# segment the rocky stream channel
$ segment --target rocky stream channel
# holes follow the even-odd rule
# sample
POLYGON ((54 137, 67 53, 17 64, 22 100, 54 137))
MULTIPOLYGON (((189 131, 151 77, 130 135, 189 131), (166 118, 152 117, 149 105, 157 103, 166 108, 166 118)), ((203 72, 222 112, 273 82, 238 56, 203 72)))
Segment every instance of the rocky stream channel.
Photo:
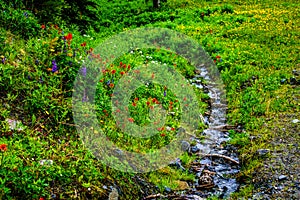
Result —
MULTIPOLYGON (((230 194, 238 189, 239 184, 233 176, 239 172, 239 162, 236 148, 225 143, 229 140, 229 135, 228 130, 234 128, 226 125, 226 111, 227 107, 225 101, 221 101, 221 97, 222 91, 213 84, 210 84, 210 78, 209 73, 204 66, 199 66, 196 70, 196 74, 194 78, 190 79, 190 83, 201 89, 210 96, 209 111, 202 117, 202 121, 209 127, 203 131, 202 135, 209 136, 205 143, 198 138, 192 136, 189 141, 183 141, 182 145, 187 147, 189 153, 199 155, 199 159, 194 160, 188 171, 196 175, 197 179, 193 182, 181 182, 183 190, 173 191, 169 188, 165 186, 165 191, 162 193, 159 192, 158 188, 147 182, 137 175, 134 178, 137 184, 141 185, 143 197, 141 199, 147 200, 164 199, 168 199, 197 200, 204 199, 212 195, 216 196, 220 199, 228 197, 230 194), (207 80, 208 84, 203 84, 203 79, 207 80), (192 143, 196 145, 189 145, 192 143)), ((117 194, 123 192, 117 187, 110 187, 109 200, 117 200, 119 195, 117 194)), ((171 166, 176 167, 182 170, 187 170, 181 165, 181 161, 178 157, 174 162, 170 163, 171 166)), ((187 131, 181 127, 181 131, 187 131)))

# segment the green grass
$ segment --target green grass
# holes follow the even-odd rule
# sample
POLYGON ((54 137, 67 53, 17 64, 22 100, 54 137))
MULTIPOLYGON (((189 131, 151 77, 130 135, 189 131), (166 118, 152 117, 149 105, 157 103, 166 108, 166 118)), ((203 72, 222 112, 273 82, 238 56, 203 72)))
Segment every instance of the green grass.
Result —
MULTIPOLYGON (((228 123, 245 127, 245 133, 231 132, 231 143, 238 147, 242 166, 238 179, 246 184, 232 198, 251 196, 252 189, 251 180, 252 173, 261 165, 261 160, 255 156, 256 149, 268 148, 268 143, 272 138, 272 132, 261 127, 272 126, 272 118, 281 113, 299 112, 299 104, 295 98, 299 87, 289 84, 293 69, 300 70, 299 61, 299 4, 295 1, 265 1, 253 3, 252 1, 188 1, 170 0, 158 10, 152 10, 151 5, 122 1, 122 6, 115 6, 121 2, 107 3, 101 9, 100 32, 87 27, 84 32, 91 37, 84 36, 75 25, 63 23, 57 24, 59 28, 51 27, 52 22, 39 22, 32 14, 27 19, 23 15, 24 10, 14 11, 12 17, 19 19, 20 30, 5 24, 0 26, 1 38, 0 56, 4 63, 0 63, 0 144, 8 144, 7 151, 0 153, 0 199, 37 199, 43 196, 48 198, 53 193, 63 199, 75 198, 75 191, 83 198, 107 197, 107 192, 101 186, 117 184, 122 188, 123 194, 120 198, 126 199, 139 194, 140 187, 134 180, 134 174, 120 172, 103 165, 86 148, 77 134, 72 115, 72 96, 73 82, 88 51, 110 36, 119 32, 142 26, 147 26, 169 28, 185 34, 198 41, 215 61, 225 85, 228 105, 228 123), (10 129, 6 119, 20 119, 26 128, 20 131, 10 129), (70 32, 74 35, 70 44, 64 43, 60 29, 64 30, 64 37, 70 32), (53 160, 53 165, 47 166, 38 164, 41 159, 53 160), (58 70, 55 74, 51 70, 54 58, 57 62, 58 70), (254 142, 249 139, 249 135, 262 136, 254 142), (42 23, 46 24, 46 29, 40 29, 42 23), (136 16, 130 15, 131 10, 136 12, 136 16), (281 84, 282 79, 288 80, 281 84), (81 46, 85 41, 87 45, 81 46), (221 60, 215 57, 220 56, 221 60)), ((115 142, 126 149, 137 152, 147 152, 150 141, 132 140, 128 137, 125 143, 121 140, 122 133, 116 128, 108 102, 113 88, 104 84, 112 77, 104 76, 103 82, 99 82, 98 119, 109 132, 108 136, 115 142)), ((118 70, 116 80, 121 77, 119 62, 132 65, 132 69, 145 62, 145 56, 152 56, 153 60, 172 65, 176 64, 176 70, 186 77, 193 76, 193 67, 183 58, 168 54, 168 51, 143 50, 144 58, 137 52, 124 55, 113 63, 112 69, 118 70)), ((173 102, 173 108, 180 108, 171 92, 167 91, 167 99, 163 101, 164 85, 156 85, 151 88, 140 87, 131 98, 130 105, 134 102, 135 96, 139 98, 137 105, 129 107, 132 117, 137 123, 144 124, 150 123, 148 116, 134 114, 138 112, 148 113, 147 102, 149 97, 158 99, 166 109, 173 102)), ((192 181, 194 176, 169 167, 142 176, 162 190, 165 186, 176 189, 178 181, 192 181)), ((153 140, 157 148, 166 144, 174 139, 175 135, 165 130, 153 140)), ((199 112, 204 113, 207 107, 205 93, 195 90, 200 106, 199 112)), ((184 165, 188 166, 192 158, 183 154, 184 165)), ((167 126, 178 128, 179 124, 169 119, 167 126)), ((199 130, 203 129, 205 125, 200 125, 199 130)))

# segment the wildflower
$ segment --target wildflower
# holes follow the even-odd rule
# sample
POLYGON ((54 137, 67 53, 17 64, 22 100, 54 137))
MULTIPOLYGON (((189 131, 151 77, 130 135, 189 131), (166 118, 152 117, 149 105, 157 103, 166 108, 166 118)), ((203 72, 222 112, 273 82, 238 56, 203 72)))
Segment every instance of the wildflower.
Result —
POLYGON ((129 64, 127 67, 129 71, 131 67, 131 66, 129 64))
POLYGON ((71 41, 72 39, 72 33, 68 33, 68 35, 63 37, 68 41, 71 41))
POLYGON ((164 90, 164 96, 166 96, 166 90, 164 90))
POLYGON ((112 84, 111 82, 109 85, 110 88, 113 88, 114 86, 113 82, 112 84))
POLYGON ((7 145, 5 144, 0 144, 0 150, 2 151, 6 151, 7 149, 7 145))
POLYGON ((39 60, 37 58, 35 61, 36 66, 37 65, 39 64, 39 60))
POLYGON ((139 100, 137 96, 134 100, 134 101, 138 101, 139 100))
POLYGON ((106 83, 108 86, 110 84, 110 80, 109 79, 106 83))
POLYGON ((134 119, 132 118, 128 118, 128 121, 133 122, 134 122, 134 119))
POLYGON ((175 131, 175 128, 173 127, 172 126, 171 131, 175 131))
POLYGON ((42 29, 45 29, 46 27, 43 23, 41 26, 42 29))
POLYGON ((123 64, 123 68, 126 69, 126 64, 123 64))
POLYGON ((85 66, 81 68, 81 72, 84 77, 85 77, 87 72, 87 68, 85 66))
POLYGON ((132 104, 132 106, 136 107, 134 106, 138 105, 134 102, 132 104))
POLYGON ((153 98, 152 101, 154 103, 158 100, 155 98, 153 98))
POLYGON ((112 70, 111 73, 114 74, 116 73, 116 70, 112 70))
POLYGON ((39 200, 45 200, 45 198, 41 197, 40 196, 39 200))
POLYGON ((86 91, 84 91, 83 98, 82 97, 82 102, 87 102, 88 100, 87 96, 86 95, 86 91))
POLYGON ((57 71, 58 70, 56 61, 54 59, 52 62, 52 71, 53 73, 57 71))
POLYGON ((25 11, 23 15, 27 18, 28 18, 28 13, 26 12, 25 11))
POLYGON ((151 76, 152 78, 153 80, 155 78, 155 74, 153 72, 151 76))
POLYGON ((3 57, 2 59, 2 63, 5 64, 6 58, 7 57, 3 57))
POLYGON ((123 71, 119 73, 122 75, 124 75, 126 73, 123 71))
POLYGON ((86 45, 86 42, 84 42, 80 45, 83 47, 87 46, 86 45))
POLYGON ((163 133, 159 135, 161 135, 161 137, 165 137, 166 135, 167 134, 163 133))
POLYGON ((146 103, 148 107, 150 104, 150 102, 148 101, 146 103))
POLYGON ((41 83, 43 83, 43 79, 41 75, 39 81, 41 83))
POLYGON ((216 62, 215 58, 213 62, 216 63, 216 62))
POLYGON ((120 62, 120 67, 124 65, 122 64, 124 63, 120 62))
POLYGON ((217 54, 216 58, 219 59, 222 57, 218 55, 217 54))

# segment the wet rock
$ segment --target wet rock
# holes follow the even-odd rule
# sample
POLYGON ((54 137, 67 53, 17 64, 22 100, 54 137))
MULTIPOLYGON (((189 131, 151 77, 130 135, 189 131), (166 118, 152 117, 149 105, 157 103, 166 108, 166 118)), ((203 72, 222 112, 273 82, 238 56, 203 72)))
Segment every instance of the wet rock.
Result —
POLYGON ((300 75, 300 71, 296 70, 293 70, 292 72, 295 76, 299 76, 300 75))
POLYGON ((200 186, 201 185, 204 185, 213 184, 213 180, 211 176, 207 173, 203 173, 199 178, 198 182, 200 186))
POLYGON ((205 160, 202 160, 201 159, 200 164, 205 165, 211 165, 211 162, 213 162, 209 159, 203 159, 205 160))
POLYGON ((280 82, 282 84, 286 83, 286 79, 281 79, 280 82))
POLYGON ((280 175, 278 178, 279 181, 282 181, 287 179, 287 176, 283 175, 280 175))
POLYGON ((165 192, 169 193, 173 190, 171 188, 165 186, 165 192))
POLYGON ((267 155, 270 151, 269 149, 258 149, 256 152, 258 156, 263 156, 267 155))
POLYGON ((115 188, 113 188, 109 195, 109 200, 118 200, 119 195, 117 189, 115 188))
POLYGON ((201 147, 201 145, 199 143, 197 144, 196 145, 191 147, 191 152, 195 153, 199 151, 200 151, 201 147))
POLYGON ((190 151, 190 143, 184 140, 181 142, 181 147, 182 151, 190 151))
POLYGON ((228 166, 220 165, 219 165, 215 167, 215 169, 217 172, 224 171, 228 170, 228 166))
POLYGON ((297 81, 295 77, 291 77, 290 80, 290 84, 292 85, 296 85, 297 83, 297 81))

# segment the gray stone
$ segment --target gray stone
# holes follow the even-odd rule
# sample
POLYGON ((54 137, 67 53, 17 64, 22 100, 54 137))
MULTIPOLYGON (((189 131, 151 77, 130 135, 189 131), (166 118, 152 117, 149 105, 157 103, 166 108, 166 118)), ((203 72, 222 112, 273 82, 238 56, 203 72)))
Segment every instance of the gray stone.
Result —
POLYGON ((288 177, 284 175, 280 175, 278 178, 279 181, 286 180, 287 178, 288 177))
POLYGON ((263 156, 269 153, 271 151, 268 149, 258 149, 256 153, 260 156, 263 156))

